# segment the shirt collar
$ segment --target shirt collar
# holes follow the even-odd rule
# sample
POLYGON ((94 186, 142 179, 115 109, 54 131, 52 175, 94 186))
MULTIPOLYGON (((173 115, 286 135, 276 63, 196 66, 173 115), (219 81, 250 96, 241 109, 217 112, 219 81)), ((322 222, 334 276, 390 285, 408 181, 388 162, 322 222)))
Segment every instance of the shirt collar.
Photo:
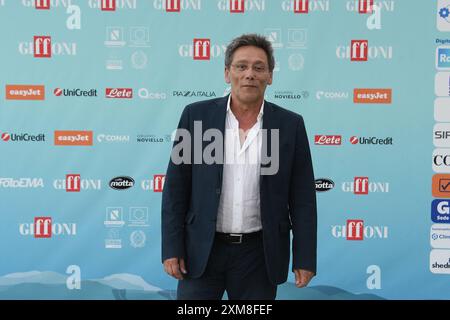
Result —
MULTIPOLYGON (((262 117, 264 112, 264 107, 265 101, 263 100, 259 113, 257 117, 257 121, 261 120, 262 117)), ((229 94, 227 104, 227 110, 226 108, 227 113, 232 113, 234 117, 234 115, 231 109, 231 94, 229 94)))

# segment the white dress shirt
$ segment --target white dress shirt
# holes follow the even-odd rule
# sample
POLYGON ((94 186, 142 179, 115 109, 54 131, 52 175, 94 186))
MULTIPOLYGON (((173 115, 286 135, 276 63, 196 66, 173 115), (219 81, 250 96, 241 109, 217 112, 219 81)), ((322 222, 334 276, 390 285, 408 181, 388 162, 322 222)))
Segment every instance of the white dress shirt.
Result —
POLYGON ((225 147, 222 188, 219 204, 216 227, 216 231, 226 233, 251 233, 262 229, 260 209, 260 170, 262 141, 261 130, 262 128, 264 101, 261 107, 255 124, 247 133, 247 137, 241 146, 239 131, 239 124, 230 107, 231 99, 231 94, 228 99, 225 124, 225 147))

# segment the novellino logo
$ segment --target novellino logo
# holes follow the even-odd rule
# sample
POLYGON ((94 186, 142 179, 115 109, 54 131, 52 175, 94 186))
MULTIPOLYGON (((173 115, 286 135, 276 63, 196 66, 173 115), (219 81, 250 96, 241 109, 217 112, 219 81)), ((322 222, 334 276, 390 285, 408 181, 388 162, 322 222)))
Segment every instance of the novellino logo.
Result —
POLYGON ((324 178, 320 178, 315 180, 315 186, 316 192, 323 192, 331 190, 334 188, 335 184, 332 180, 324 178))
POLYGON ((216 97, 216 93, 212 91, 197 91, 185 90, 183 91, 173 91, 173 96, 176 97, 184 97, 188 98, 193 97, 208 97, 206 98, 216 97))
POLYGON ((228 12, 233 13, 244 13, 247 11, 258 11, 260 12, 265 11, 265 0, 218 0, 217 5, 219 10, 228 12))
POLYGON ((42 178, 12 178, 0 177, 0 189, 3 188, 12 188, 16 189, 27 188, 44 188, 44 182, 42 178))
POLYGON ((388 1, 368 0, 348 0, 346 3, 346 10, 349 11, 363 13, 371 13, 370 6, 371 8, 371 3, 379 8, 384 11, 389 12, 394 12, 395 10, 395 1, 393 0, 388 1))
POLYGON ((81 179, 80 175, 76 174, 68 174, 65 179, 57 179, 53 180, 53 188, 57 190, 64 190, 67 192, 78 192, 81 190, 101 190, 102 188, 100 179, 81 179))
POLYGON ((33 42, 24 42, 26 41, 19 42, 18 50, 21 55, 34 55, 34 57, 43 58, 49 58, 53 56, 77 56, 77 43, 71 42, 52 42, 51 37, 41 36, 35 36, 33 42))
POLYGON ((41 134, 34 135, 27 133, 1 133, 1 140, 5 142, 45 142, 45 134, 41 133, 41 134))
POLYGON ((52 236, 76 236, 77 232, 77 223, 55 223, 52 221, 52 217, 34 217, 34 223, 21 223, 19 226, 19 233, 23 236, 33 236, 36 238, 52 238, 52 236))
POLYGON ((389 193, 389 186, 390 186, 388 182, 369 182, 369 177, 355 177, 353 182, 342 182, 342 192, 351 192, 357 195, 366 195, 370 193, 389 193))
POLYGON ((138 134, 136 140, 139 143, 159 143, 170 142, 172 141, 171 136, 172 135, 163 135, 165 136, 150 134, 138 134))
POLYGON ((110 180, 109 185, 112 189, 119 190, 123 190, 131 188, 134 186, 135 182, 133 178, 126 176, 119 176, 121 177, 116 177, 110 180))
POLYGON ((153 5, 154 9, 159 10, 164 10, 167 12, 176 12, 192 10, 198 11, 202 9, 201 7, 202 1, 203 0, 153 0, 153 5))
POLYGON ((130 9, 134 10, 137 9, 137 0, 88 0, 88 6, 92 9, 94 9, 106 11, 114 11, 117 9, 130 9))
POLYGON ((54 89, 54 95, 58 97, 60 96, 73 97, 97 97, 97 90, 95 89, 84 90, 80 89, 65 89, 58 88, 54 89))
POLYGON ((436 68, 439 70, 450 70, 450 46, 440 46, 436 48, 436 68))
POLYGON ((299 93, 296 93, 292 91, 278 91, 274 92, 274 97, 275 99, 288 100, 296 100, 305 99, 309 97, 309 92, 307 91, 303 91, 299 93))
POLYGON ((102 134, 98 134, 97 137, 97 141, 100 143, 128 143, 130 140, 130 136, 128 135, 122 135, 102 134))
POLYGON ((356 145, 358 144, 363 145, 393 145, 393 138, 391 137, 384 138, 372 137, 362 137, 352 136, 349 140, 351 144, 356 145))
POLYGON ((317 100, 328 99, 348 99, 349 97, 349 93, 347 92, 329 91, 317 91, 316 94, 316 98, 317 100))
POLYGON ((346 225, 331 225, 331 235, 335 238, 343 238, 347 240, 354 240, 377 239, 387 239, 389 234, 389 228, 386 226, 378 226, 364 225, 364 220, 347 220, 346 225))
POLYGON ((352 61, 364 61, 376 59, 380 59, 391 60, 393 57, 393 46, 369 46, 367 40, 352 40, 351 45, 347 46, 341 45, 336 47, 336 55, 338 59, 349 59, 352 61))
POLYGON ((450 223, 450 200, 448 199, 436 199, 432 201, 431 206, 431 218, 433 222, 438 223, 450 223))
POLYGON ((281 5, 282 11, 289 12, 297 14, 305 14, 311 12, 326 12, 330 11, 330 0, 282 0, 281 5))
POLYGON ((221 45, 211 44, 210 39, 194 39, 193 44, 182 44, 178 46, 178 50, 179 56, 185 58, 187 57, 192 58, 195 60, 210 60, 210 58, 219 58, 224 56, 226 49, 226 45, 221 45))

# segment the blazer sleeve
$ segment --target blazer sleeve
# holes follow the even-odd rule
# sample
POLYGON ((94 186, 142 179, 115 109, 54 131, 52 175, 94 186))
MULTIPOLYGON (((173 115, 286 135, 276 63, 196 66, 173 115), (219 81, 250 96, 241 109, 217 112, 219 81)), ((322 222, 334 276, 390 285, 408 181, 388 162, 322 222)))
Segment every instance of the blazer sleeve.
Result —
POLYGON ((316 273, 317 245, 317 212, 315 183, 311 155, 306 131, 303 119, 301 116, 297 124, 296 133, 295 158, 294 160, 290 184, 289 207, 293 236, 292 244, 293 256, 292 269, 304 269, 316 273))
MULTIPOLYGON (((161 218, 162 262, 167 259, 176 257, 181 258, 185 258, 184 232, 184 225, 185 217, 190 205, 192 172, 191 167, 192 162, 188 163, 174 164, 172 154, 175 154, 175 146, 184 141, 182 139, 178 139, 180 131, 178 129, 185 129, 188 133, 190 126, 189 105, 184 110, 179 121, 176 137, 173 146, 166 174, 162 197, 161 218)), ((184 155, 181 151, 180 155, 184 155)))

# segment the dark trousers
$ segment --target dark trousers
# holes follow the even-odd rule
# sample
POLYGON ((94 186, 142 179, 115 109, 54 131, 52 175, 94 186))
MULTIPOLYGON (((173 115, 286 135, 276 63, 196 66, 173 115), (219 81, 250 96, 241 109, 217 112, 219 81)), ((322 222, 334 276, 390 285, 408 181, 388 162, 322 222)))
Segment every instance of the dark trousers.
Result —
POLYGON ((213 246, 205 272, 200 278, 195 279, 189 278, 189 275, 185 276, 183 280, 178 281, 177 300, 215 300, 222 299, 225 290, 230 300, 274 300, 276 296, 277 286, 271 283, 267 274, 264 254, 262 234, 256 237, 248 240, 240 244, 231 244, 215 238, 213 246))

